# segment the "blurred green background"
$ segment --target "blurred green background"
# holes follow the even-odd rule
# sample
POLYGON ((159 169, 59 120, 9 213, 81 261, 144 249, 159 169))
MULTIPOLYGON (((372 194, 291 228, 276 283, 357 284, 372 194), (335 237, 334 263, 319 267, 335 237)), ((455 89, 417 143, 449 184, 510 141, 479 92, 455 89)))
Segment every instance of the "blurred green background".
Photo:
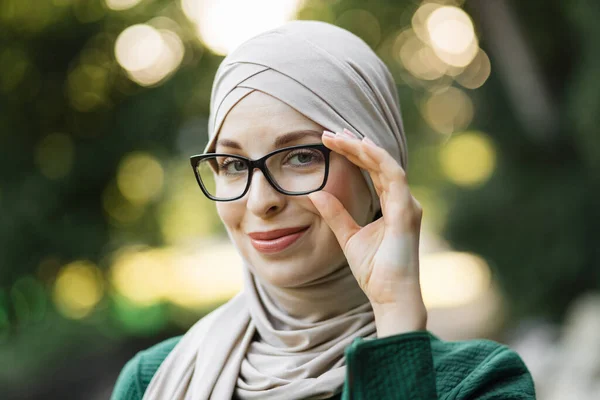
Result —
POLYGON ((109 396, 120 369, 134 353, 165 338, 183 333, 200 317, 236 293, 241 284, 239 258, 229 243, 212 203, 198 189, 188 159, 204 149, 212 78, 224 55, 248 37, 292 19, 323 20, 345 28, 362 37, 387 64, 396 80, 409 144, 409 181, 414 195, 424 206, 422 280, 432 331, 447 339, 486 337, 519 345, 535 376, 536 353, 530 353, 531 325, 550 343, 559 344, 577 298, 600 289, 600 213, 597 200, 600 193, 600 53, 596 48, 600 32, 600 2, 579 0, 567 1, 353 0, 0 0, 0 398, 5 399, 101 399, 109 396))

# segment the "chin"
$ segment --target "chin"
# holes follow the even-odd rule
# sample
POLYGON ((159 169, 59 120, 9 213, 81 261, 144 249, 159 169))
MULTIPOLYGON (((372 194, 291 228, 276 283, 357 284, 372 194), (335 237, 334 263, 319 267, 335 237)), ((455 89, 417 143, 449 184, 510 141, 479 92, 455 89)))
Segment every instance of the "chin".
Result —
POLYGON ((265 258, 263 254, 257 251, 250 245, 250 257, 247 258, 252 265, 255 273, 261 281, 277 287, 290 288, 297 287, 309 282, 320 278, 330 273, 335 270, 335 266, 339 265, 344 261, 344 256, 336 241, 334 244, 339 251, 332 253, 332 245, 327 241, 322 241, 316 249, 313 245, 312 251, 301 250, 284 258, 265 258))
POLYGON ((306 282, 312 280, 319 268, 311 258, 310 256, 303 254, 294 254, 293 256, 279 259, 266 259, 263 255, 252 248, 253 254, 247 259, 249 259, 258 278, 268 284, 279 287, 292 287, 301 285, 306 282))

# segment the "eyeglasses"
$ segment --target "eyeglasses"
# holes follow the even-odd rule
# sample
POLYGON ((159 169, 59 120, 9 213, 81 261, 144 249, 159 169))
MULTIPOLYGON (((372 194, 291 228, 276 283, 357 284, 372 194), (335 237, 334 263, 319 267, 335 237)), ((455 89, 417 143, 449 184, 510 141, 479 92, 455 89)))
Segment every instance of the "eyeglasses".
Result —
POLYGON ((260 170, 273 188, 283 194, 292 196, 308 194, 322 189, 326 185, 329 169, 329 158, 331 150, 321 144, 313 144, 288 147, 276 150, 259 159, 255 160, 232 154, 212 153, 190 156, 190 162, 199 185, 205 195, 213 201, 232 201, 243 197, 249 189, 251 183, 253 172, 256 168, 260 170))

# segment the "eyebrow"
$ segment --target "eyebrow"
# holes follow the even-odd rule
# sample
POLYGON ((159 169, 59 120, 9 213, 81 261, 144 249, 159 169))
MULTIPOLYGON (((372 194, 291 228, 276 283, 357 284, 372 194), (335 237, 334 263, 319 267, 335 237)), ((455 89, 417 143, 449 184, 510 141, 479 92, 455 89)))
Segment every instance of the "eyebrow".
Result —
MULTIPOLYGON (((275 139, 274 146, 275 148, 279 148, 283 147, 291 142, 298 140, 307 136, 312 136, 320 139, 323 135, 321 133, 313 130, 300 130, 286 133, 279 136, 275 139)), ((217 139, 217 145, 219 145, 240 150, 242 149, 241 145, 237 142, 232 140, 226 139, 217 139)))

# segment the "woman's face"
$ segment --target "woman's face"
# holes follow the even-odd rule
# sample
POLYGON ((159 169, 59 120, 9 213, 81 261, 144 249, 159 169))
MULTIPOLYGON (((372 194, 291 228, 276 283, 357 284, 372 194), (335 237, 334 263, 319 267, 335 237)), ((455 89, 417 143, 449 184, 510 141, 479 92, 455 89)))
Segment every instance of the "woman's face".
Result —
MULTIPOLYGON (((253 173, 250 189, 242 199, 229 202, 217 202, 217 211, 236 246, 244 259, 248 261, 262 280, 279 287, 294 287, 329 274, 345 261, 343 253, 333 233, 321 217, 307 196, 288 196, 278 192, 270 185, 260 170, 256 169, 253 173), (252 239, 248 234, 297 227, 309 227, 292 244, 279 251, 265 251, 260 242, 252 239)), ((234 106, 225 119, 218 136, 215 152, 241 155, 253 159, 257 159, 276 149, 275 142, 277 138, 293 136, 290 141, 278 147, 321 143, 322 127, 279 100, 262 92, 254 91, 234 106), (306 131, 302 134, 292 135, 296 131, 306 131)), ((339 154, 331 152, 329 175, 324 190, 336 196, 359 224, 364 225, 373 217, 369 213, 371 200, 369 190, 359 168, 339 154)))

